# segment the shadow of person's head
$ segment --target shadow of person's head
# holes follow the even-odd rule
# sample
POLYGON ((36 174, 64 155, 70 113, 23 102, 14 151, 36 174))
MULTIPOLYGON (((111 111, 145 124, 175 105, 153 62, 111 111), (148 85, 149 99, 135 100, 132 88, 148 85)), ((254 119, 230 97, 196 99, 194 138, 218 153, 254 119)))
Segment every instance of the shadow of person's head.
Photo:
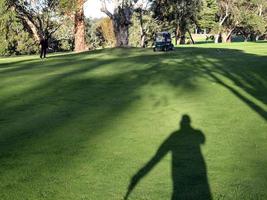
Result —
POLYGON ((180 128, 182 129, 186 129, 191 127, 191 119, 189 115, 185 114, 184 114, 181 119, 180 124, 180 128))

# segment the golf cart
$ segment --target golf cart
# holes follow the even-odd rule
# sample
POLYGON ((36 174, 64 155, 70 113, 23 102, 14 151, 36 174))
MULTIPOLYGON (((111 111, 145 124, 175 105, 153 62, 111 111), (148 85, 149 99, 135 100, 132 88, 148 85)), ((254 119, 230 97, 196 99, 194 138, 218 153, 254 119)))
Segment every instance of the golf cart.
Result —
POLYGON ((159 32, 161 33, 157 33, 155 39, 153 49, 155 51, 170 51, 174 50, 174 46, 171 41, 171 34, 167 32, 159 32))

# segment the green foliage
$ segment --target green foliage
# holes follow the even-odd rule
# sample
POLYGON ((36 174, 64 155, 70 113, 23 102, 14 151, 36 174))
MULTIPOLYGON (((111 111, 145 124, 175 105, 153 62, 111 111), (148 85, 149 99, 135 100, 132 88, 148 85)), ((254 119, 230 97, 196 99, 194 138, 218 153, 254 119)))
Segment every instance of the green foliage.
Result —
POLYGON ((243 34, 246 39, 249 35, 254 40, 264 33, 266 29, 266 8, 267 4, 265 0, 218 0, 217 24, 214 29, 216 30, 218 34, 222 36, 222 41, 227 41, 231 40, 231 36, 234 34, 243 34))
POLYGON ((267 20, 266 15, 267 13, 262 12, 267 9, 267 4, 260 0, 253 0, 251 1, 246 1, 242 3, 241 4, 238 8, 238 13, 237 13, 239 21, 240 21, 239 26, 240 31, 246 36, 247 35, 255 34, 256 35, 261 35, 265 33, 266 32, 267 24, 267 20), (260 9, 262 10, 260 12, 259 8, 260 9))
POLYGON ((58 0, 59 4, 59 8, 62 12, 66 13, 70 13, 75 11, 76 7, 76 0, 58 0))
MULTIPOLYGON (((166 31, 175 32, 176 36, 185 37, 187 29, 194 29, 196 25, 202 29, 206 29, 214 33, 218 33, 241 34, 245 37, 251 36, 256 37, 262 36, 266 34, 267 26, 267 0, 201 0, 160 0, 141 1, 149 4, 146 8, 141 8, 142 20, 140 20, 140 12, 135 11, 132 17, 133 4, 138 1, 125 1, 123 2, 118 0, 116 5, 120 5, 125 8, 118 8, 112 19, 115 23, 114 27, 109 18, 98 20, 86 19, 86 41, 91 50, 100 47, 112 47, 116 45, 115 34, 119 37, 122 30, 128 33, 128 27, 130 27, 129 43, 133 46, 141 46, 141 35, 145 36, 145 41, 148 46, 152 44, 154 33, 160 31, 166 31), (226 20, 220 26, 220 21, 227 14, 226 20), (118 30, 113 30, 116 26, 118 30)), ((38 38, 44 35, 49 35, 50 39, 50 46, 56 51, 68 51, 73 50, 74 40, 74 15, 77 8, 77 0, 49 0, 27 1, 0 0, 0 40, 1 38, 0 51, 1 55, 38 53, 38 38), (28 23, 32 20, 33 27, 28 23)))
POLYGON ((19 54, 30 54, 37 53, 39 49, 39 44, 34 41, 34 39, 30 37, 29 33, 24 31, 22 26, 20 32, 16 33, 18 34, 13 37, 14 42, 15 41, 16 41, 13 45, 14 49, 14 53, 19 54))
POLYGON ((197 21, 198 15, 200 11, 201 5, 201 1, 199 0, 168 0, 166 5, 164 5, 169 7, 169 10, 172 15, 173 15, 173 19, 178 26, 182 29, 186 29, 192 24, 196 23, 197 21))
POLYGON ((104 46, 110 47, 114 47, 116 43, 116 39, 115 37, 113 23, 111 19, 106 17, 106 18, 101 19, 98 23, 97 29, 99 33, 103 36, 104 40, 104 46))
POLYGON ((176 38, 180 37, 180 44, 184 44, 186 41, 185 42, 186 33, 192 26, 193 25, 197 24, 197 22, 201 7, 201 0, 164 0, 160 1, 154 0, 150 0, 152 1, 152 5, 151 7, 154 14, 153 17, 158 20, 166 23, 171 26, 167 28, 169 29, 171 28, 174 30, 176 38))
MULTIPOLYGON (((142 16, 143 20, 143 26, 145 37, 145 42, 147 45, 148 46, 152 46, 154 39, 155 33, 162 31, 162 24, 160 24, 152 17, 151 13, 147 12, 142 16)), ((129 30, 130 34, 129 41, 130 41, 130 45, 136 47, 140 47, 141 45, 141 29, 140 24, 139 17, 137 13, 134 13, 133 17, 132 18, 132 25, 129 30)))
POLYGON ((53 35, 52 40, 56 42, 55 47, 57 51, 72 51, 74 48, 74 34, 73 30, 74 24, 73 20, 66 16, 63 22, 59 28, 53 35))
POLYGON ((116 43, 116 41, 114 33, 112 21, 110 18, 106 17, 107 18, 97 19, 93 19, 87 18, 86 21, 86 40, 87 44, 90 48, 91 49, 95 49, 100 47, 104 48, 105 47, 114 47, 116 43))
MULTIPOLYGON (((24 27, 20 20, 17 18, 16 13, 13 12, 7 9, 6 4, 4 4, 0 11, 1 12, 0 17, 0 41, 1 39, 0 48, 0 55, 25 54, 37 53, 39 46, 35 41, 30 34, 24 27)), ((0 2, 3 3, 3 1, 0 2)))
POLYGON ((218 11, 218 9, 217 0, 203 0, 202 2, 201 11, 199 14, 198 18, 198 22, 197 23, 199 27, 199 28, 203 29, 207 29, 211 30, 214 29, 214 28, 216 24, 215 18, 218 11))
POLYGON ((94 20, 90 18, 86 18, 85 21, 85 29, 86 33, 85 38, 86 38, 86 42, 90 49, 95 49, 103 46, 104 39, 103 38, 102 34, 97 31, 98 23, 99 20, 94 20))

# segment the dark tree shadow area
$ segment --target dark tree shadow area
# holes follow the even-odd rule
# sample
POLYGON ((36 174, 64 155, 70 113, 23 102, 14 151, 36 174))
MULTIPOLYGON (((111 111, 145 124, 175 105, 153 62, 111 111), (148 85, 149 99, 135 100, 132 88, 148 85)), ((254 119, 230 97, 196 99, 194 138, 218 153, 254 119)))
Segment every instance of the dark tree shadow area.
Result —
POLYGON ((200 130, 194 129, 191 125, 191 118, 187 115, 183 115, 180 124, 180 129, 174 132, 161 144, 156 153, 132 178, 130 183, 126 194, 124 199, 128 199, 128 197, 139 181, 147 175, 162 159, 167 153, 170 153, 172 158, 171 163, 171 176, 173 184, 172 200, 196 200, 194 199, 208 200, 212 199, 209 185, 207 177, 207 171, 205 161, 200 148, 205 142, 205 136, 200 130))

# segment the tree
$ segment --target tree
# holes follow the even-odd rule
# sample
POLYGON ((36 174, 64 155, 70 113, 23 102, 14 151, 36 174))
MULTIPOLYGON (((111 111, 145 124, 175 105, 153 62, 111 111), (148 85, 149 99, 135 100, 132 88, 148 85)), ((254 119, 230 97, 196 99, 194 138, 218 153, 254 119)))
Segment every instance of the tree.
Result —
POLYGON ((84 4, 84 0, 77 0, 76 2, 75 19, 74 25, 75 25, 74 29, 75 41, 75 52, 79 52, 83 51, 87 49, 85 38, 85 29, 84 4))
POLYGON ((97 23, 97 30, 99 34, 101 34, 104 40, 103 42, 103 46, 112 47, 114 47, 116 43, 116 39, 114 33, 112 21, 110 18, 107 17, 102 19, 97 23))
POLYGON ((128 46, 129 42, 129 28, 131 24, 131 19, 133 12, 133 5, 131 0, 113 0, 114 8, 113 14, 112 12, 111 12, 107 9, 106 0, 101 0, 102 4, 102 6, 101 11, 105 13, 111 19, 113 23, 113 27, 116 40, 116 46, 119 47, 124 47, 128 46))
POLYGON ((34 40, 24 27, 20 20, 17 17, 15 12, 14 12, 10 9, 8 9, 6 2, 2 0, 0 0, 0 41, 1 39, 0 48, 0 55, 24 54, 28 54, 37 52, 38 48, 34 40))
POLYGON ((153 24, 154 26, 153 20, 150 16, 151 14, 149 10, 150 3, 146 0, 139 0, 134 9, 135 15, 136 20, 138 21, 140 33, 140 46, 144 48, 146 47, 147 37, 149 33, 147 32, 150 30, 149 26, 153 24))
POLYGON ((208 31, 213 30, 216 25, 215 17, 217 12, 218 12, 218 8, 217 1, 215 0, 203 0, 202 2, 201 11, 200 11, 198 20, 197 24, 199 28, 204 29, 208 29, 208 31))
POLYGON ((238 14, 238 8, 242 0, 217 0, 218 2, 217 22, 217 25, 216 30, 217 34, 215 36, 215 43, 231 41, 231 36, 233 32, 240 22, 240 18, 238 14))
POLYGON ((246 42, 250 36, 251 41, 252 40, 258 40, 258 38, 266 32, 267 24, 267 2, 264 0, 252 0, 251 2, 247 2, 241 7, 240 12, 242 19, 240 27, 241 27, 241 32, 243 32, 243 35, 245 39, 246 42))
POLYGON ((147 11, 142 13, 142 19, 140 19, 140 13, 135 12, 133 15, 132 20, 132 26, 130 27, 130 31, 129 42, 131 46, 142 47, 152 46, 154 39, 156 33, 161 31, 162 28, 158 21, 156 20, 152 17, 152 13, 149 11, 147 11))
POLYGON ((0 0, 1 6, 0 12, 1 14, 1 33, 2 37, 6 37, 5 40, 5 45, 1 45, 3 50, 8 54, 12 54, 31 53, 37 52, 39 41, 40 43, 41 38, 51 38, 60 26, 60 21, 62 21, 58 15, 59 14, 56 9, 57 5, 55 1, 49 0, 41 0, 37 1, 25 0, 0 0))
POLYGON ((98 32, 98 28, 100 19, 95 19, 87 18, 85 19, 86 31, 86 42, 90 50, 91 49, 95 49, 99 47, 103 47, 103 42, 104 40, 102 32, 98 32))
POLYGON ((84 7, 84 3, 87 1, 85 0, 59 0, 60 2, 60 7, 66 16, 68 16, 73 19, 74 23, 74 37, 75 49, 74 47, 75 52, 79 52, 84 51, 88 49, 86 44, 85 35, 86 34, 85 29, 85 24, 84 7))
POLYGON ((151 0, 152 2, 152 7, 154 14, 155 18, 162 21, 166 21, 170 24, 175 27, 175 33, 176 43, 178 42, 176 38, 180 37, 180 44, 185 44, 185 37, 187 31, 191 36, 189 29, 191 24, 196 24, 198 15, 200 11, 201 5, 201 0, 151 0))
POLYGON ((189 29, 190 25, 195 24, 197 23, 197 19, 200 11, 201 5, 201 0, 172 0, 175 5, 175 16, 176 26, 177 24, 176 32, 180 31, 181 37, 180 44, 185 44, 185 36, 186 32, 188 32, 190 36, 193 43, 194 43, 191 36, 190 31, 189 29))
POLYGON ((218 34, 216 35, 215 42, 219 42, 220 37, 222 42, 231 42, 231 37, 234 32, 238 30, 243 33, 246 41, 247 36, 249 35, 255 38, 259 37, 263 33, 266 26, 266 19, 263 15, 264 11, 266 8, 266 0, 218 0, 219 10, 218 15, 217 13, 218 19, 218 28, 217 26, 218 34))
POLYGON ((16 12, 16 16, 22 23, 29 32, 33 35, 36 41, 40 41, 41 38, 45 37, 49 38, 60 27, 59 21, 60 21, 58 13, 56 8, 57 6, 57 2, 52 0, 43 0, 45 1, 39 0, 32 1, 22 0, 8 0, 6 1, 7 5, 7 8, 16 12))

